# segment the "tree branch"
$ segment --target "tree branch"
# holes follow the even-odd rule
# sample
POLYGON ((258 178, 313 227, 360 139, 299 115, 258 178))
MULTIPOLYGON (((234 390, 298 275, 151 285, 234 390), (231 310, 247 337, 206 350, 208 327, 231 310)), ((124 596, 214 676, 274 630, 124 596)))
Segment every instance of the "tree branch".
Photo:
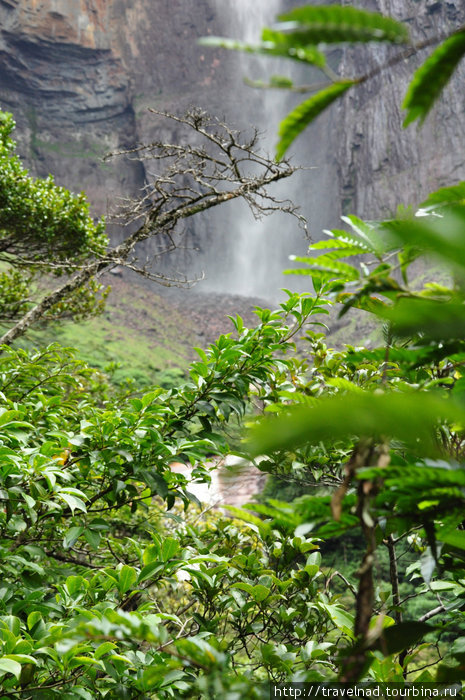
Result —
MULTIPOLYGON (((85 264, 80 263, 80 269, 69 279, 47 295, 0 337, 0 344, 10 345, 34 324, 39 321, 57 304, 66 300, 78 289, 113 266, 126 264, 133 269, 137 269, 130 258, 137 244, 154 237, 166 234, 170 237, 178 223, 231 200, 243 198, 258 217, 277 209, 298 216, 292 203, 274 198, 266 189, 269 185, 293 174, 297 168, 284 161, 277 163, 269 160, 255 151, 257 134, 245 142, 242 135, 219 122, 212 120, 203 112, 195 111, 179 117, 150 110, 160 116, 174 120, 185 126, 203 142, 202 146, 156 143, 137 147, 125 152, 139 158, 150 158, 164 165, 164 169, 145 189, 142 198, 127 205, 118 217, 125 221, 138 221, 139 227, 121 243, 100 257, 91 259, 85 264)), ((143 269, 143 274, 158 282, 169 286, 177 283, 177 280, 143 269)))

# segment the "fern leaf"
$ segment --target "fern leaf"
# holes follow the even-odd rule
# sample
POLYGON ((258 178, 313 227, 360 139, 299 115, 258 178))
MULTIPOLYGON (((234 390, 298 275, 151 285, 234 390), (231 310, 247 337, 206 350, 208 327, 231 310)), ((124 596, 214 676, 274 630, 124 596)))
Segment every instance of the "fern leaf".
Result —
MULTIPOLYGON (((279 16, 280 21, 290 23, 287 27, 291 32, 301 31, 308 43, 316 43, 386 41, 397 43, 405 43, 409 41, 408 31, 406 26, 389 17, 351 7, 337 5, 300 7, 279 16)), ((286 24, 282 28, 286 28, 286 24)))
MULTIPOLYGON (((365 255, 366 251, 358 246, 343 246, 345 247, 326 253, 325 256, 329 259, 336 259, 353 256, 360 255, 365 255)), ((324 248, 329 248, 326 246, 311 245, 309 248, 310 252, 324 248)))
POLYGON ((348 245, 354 245, 359 246, 361 250, 360 254, 372 253, 372 247, 353 233, 343 230, 334 229, 332 230, 324 230, 323 232, 328 236, 334 237, 335 239, 348 245))
POLYGON ((326 56, 315 47, 311 41, 308 41, 304 34, 298 33, 284 33, 266 27, 262 32, 262 46, 265 51, 272 52, 277 55, 312 64, 320 68, 324 67, 326 63, 326 56))
MULTIPOLYGON (((332 278, 337 277, 342 278, 347 281, 352 281, 360 279, 360 273, 356 268, 349 264, 337 261, 332 258, 333 253, 331 254, 323 255, 314 258, 297 256, 291 256, 291 259, 309 265, 311 270, 316 270, 327 273, 331 273, 332 278)), ((311 274, 311 272, 305 272, 294 270, 290 271, 295 274, 311 274)))
POLYGON ((239 51, 246 53, 270 56, 277 56, 291 59, 311 64, 321 68, 325 66, 326 60, 325 55, 315 47, 304 43, 293 42, 291 36, 287 36, 281 33, 270 30, 263 30, 264 37, 269 33, 268 37, 262 43, 256 44, 250 44, 237 40, 221 37, 212 36, 200 38, 198 42, 200 45, 213 48, 220 48, 239 51))
POLYGON ((453 205, 463 205, 465 202, 465 181, 463 181, 453 186, 441 188, 430 194, 424 202, 420 206, 421 210, 428 211, 433 210, 441 207, 453 205))
MULTIPOLYGON (((356 243, 355 246, 353 241, 348 241, 337 238, 332 238, 328 240, 324 239, 310 245, 308 250, 324 250, 332 248, 335 248, 343 250, 352 249, 357 249, 357 253, 353 254, 365 254, 367 251, 367 249, 356 243)), ((350 252, 347 254, 351 254, 350 252)))
POLYGON ((409 87, 402 106, 408 112, 403 124, 404 128, 417 119, 422 123, 445 86, 448 82, 459 62, 465 54, 465 31, 459 31, 442 43, 420 67, 415 73, 409 87))
POLYGON ((385 252, 385 246, 379 234, 374 227, 370 225, 353 215, 341 217, 343 221, 347 223, 352 228, 353 232, 361 241, 364 244, 369 248, 372 253, 378 256, 385 252))
POLYGON ((276 153, 276 159, 280 160, 284 155, 291 144, 300 133, 320 114, 333 102, 349 88, 356 83, 353 81, 344 81, 336 82, 305 101, 292 110, 280 124, 279 132, 280 140, 277 146, 276 153))

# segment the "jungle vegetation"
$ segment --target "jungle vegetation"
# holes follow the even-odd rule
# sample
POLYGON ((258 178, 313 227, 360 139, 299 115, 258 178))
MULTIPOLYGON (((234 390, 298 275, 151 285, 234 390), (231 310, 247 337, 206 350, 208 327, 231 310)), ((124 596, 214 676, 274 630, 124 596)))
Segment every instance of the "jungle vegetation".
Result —
MULTIPOLYGON (((62 315, 81 316, 98 311, 98 272, 118 263, 135 267, 134 249, 139 240, 164 233, 168 247, 177 222, 233 197, 244 197, 255 207, 268 183, 292 173, 292 166, 279 160, 289 143, 331 102, 358 83, 335 80, 294 111, 282 124, 277 163, 269 163, 227 129, 197 112, 179 119, 209 145, 153 144, 141 153, 167 161, 175 187, 154 183, 129 213, 139 226, 116 248, 109 247, 102 222, 92 222, 84 196, 72 196, 52 181, 31 179, 14 153, 12 115, 2 114, 0 124, 0 305, 4 332, 0 360, 0 682, 3 698, 268 698, 270 682, 462 682, 465 674, 465 534, 464 530, 465 372, 465 182, 437 190, 421 204, 421 218, 408 209, 388 220, 365 222, 352 215, 300 260, 313 291, 302 294, 290 293, 277 310, 257 309, 257 326, 247 329, 239 316, 232 319, 232 333, 219 337, 190 367, 188 381, 174 388, 124 389, 76 358, 74 350, 54 345, 24 351, 13 342, 32 326, 62 315), (208 456, 232 451, 227 427, 238 420, 246 429, 239 451, 247 460, 261 456, 260 469, 272 475, 305 478, 309 491, 291 501, 275 498, 225 513, 200 506, 189 490, 189 480, 169 468, 174 460, 191 463, 193 480, 209 480, 208 456), (385 342, 373 350, 354 343, 336 351, 327 345, 325 321, 331 308, 344 315, 358 309, 379 321, 385 342), (446 282, 408 283, 413 263, 421 258, 437 261, 446 282), (239 168, 253 157, 260 169, 254 178, 239 168), (189 171, 194 179, 187 185, 180 175, 189 171)), ((263 45, 246 49, 281 55, 326 68, 322 43, 381 41, 409 47, 406 27, 387 17, 334 5, 300 8, 281 18, 284 26, 265 31, 263 45)), ((465 31, 460 29, 441 43, 414 75, 405 103, 407 122, 426 117, 465 51, 465 31)))

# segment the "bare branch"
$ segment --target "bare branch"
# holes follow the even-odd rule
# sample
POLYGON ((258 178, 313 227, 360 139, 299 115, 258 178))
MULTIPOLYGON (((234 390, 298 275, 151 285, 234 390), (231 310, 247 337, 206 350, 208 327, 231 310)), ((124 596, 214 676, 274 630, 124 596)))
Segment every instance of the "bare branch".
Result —
MULTIPOLYGON (((76 290, 115 265, 125 266, 165 286, 179 285, 190 286, 195 281, 183 277, 175 278, 136 264, 135 249, 139 243, 155 237, 161 241, 161 251, 154 258, 178 248, 173 236, 182 221, 233 199, 243 198, 258 218, 279 209, 302 220, 292 202, 276 198, 267 191, 269 185, 293 174, 298 169, 286 161, 274 162, 257 152, 257 131, 247 138, 198 109, 180 117, 150 109, 155 115, 175 121, 185 127, 187 134, 182 136, 182 143, 172 144, 157 142, 110 154, 107 158, 119 155, 153 161, 158 172, 153 172, 139 199, 126 202, 115 216, 115 220, 126 223, 137 223, 137 228, 120 243, 99 257, 94 257, 71 267, 76 273, 43 298, 0 338, 0 344, 9 345, 32 325, 43 318, 55 305, 68 299, 76 290)), ((27 254, 22 262, 27 264, 27 254)))

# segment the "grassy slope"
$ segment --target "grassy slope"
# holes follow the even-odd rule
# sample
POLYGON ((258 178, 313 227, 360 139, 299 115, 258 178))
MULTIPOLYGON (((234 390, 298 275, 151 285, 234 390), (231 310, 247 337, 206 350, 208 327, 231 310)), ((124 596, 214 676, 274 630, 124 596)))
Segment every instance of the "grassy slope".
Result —
POLYGON ((107 301, 105 312, 100 316, 80 323, 72 322, 55 323, 42 330, 31 332, 20 344, 28 346, 58 342, 64 346, 75 347, 83 359, 93 366, 102 369, 115 362, 121 365, 114 374, 114 379, 119 382, 132 377, 141 388, 154 383, 169 385, 183 376, 188 365, 196 357, 195 346, 205 347, 223 333, 231 332, 233 327, 227 316, 239 313, 248 325, 258 322, 252 311, 255 301, 239 297, 200 294, 190 290, 168 290, 168 294, 155 287, 145 287, 132 279, 108 276, 102 282, 110 285, 112 289, 107 301))

